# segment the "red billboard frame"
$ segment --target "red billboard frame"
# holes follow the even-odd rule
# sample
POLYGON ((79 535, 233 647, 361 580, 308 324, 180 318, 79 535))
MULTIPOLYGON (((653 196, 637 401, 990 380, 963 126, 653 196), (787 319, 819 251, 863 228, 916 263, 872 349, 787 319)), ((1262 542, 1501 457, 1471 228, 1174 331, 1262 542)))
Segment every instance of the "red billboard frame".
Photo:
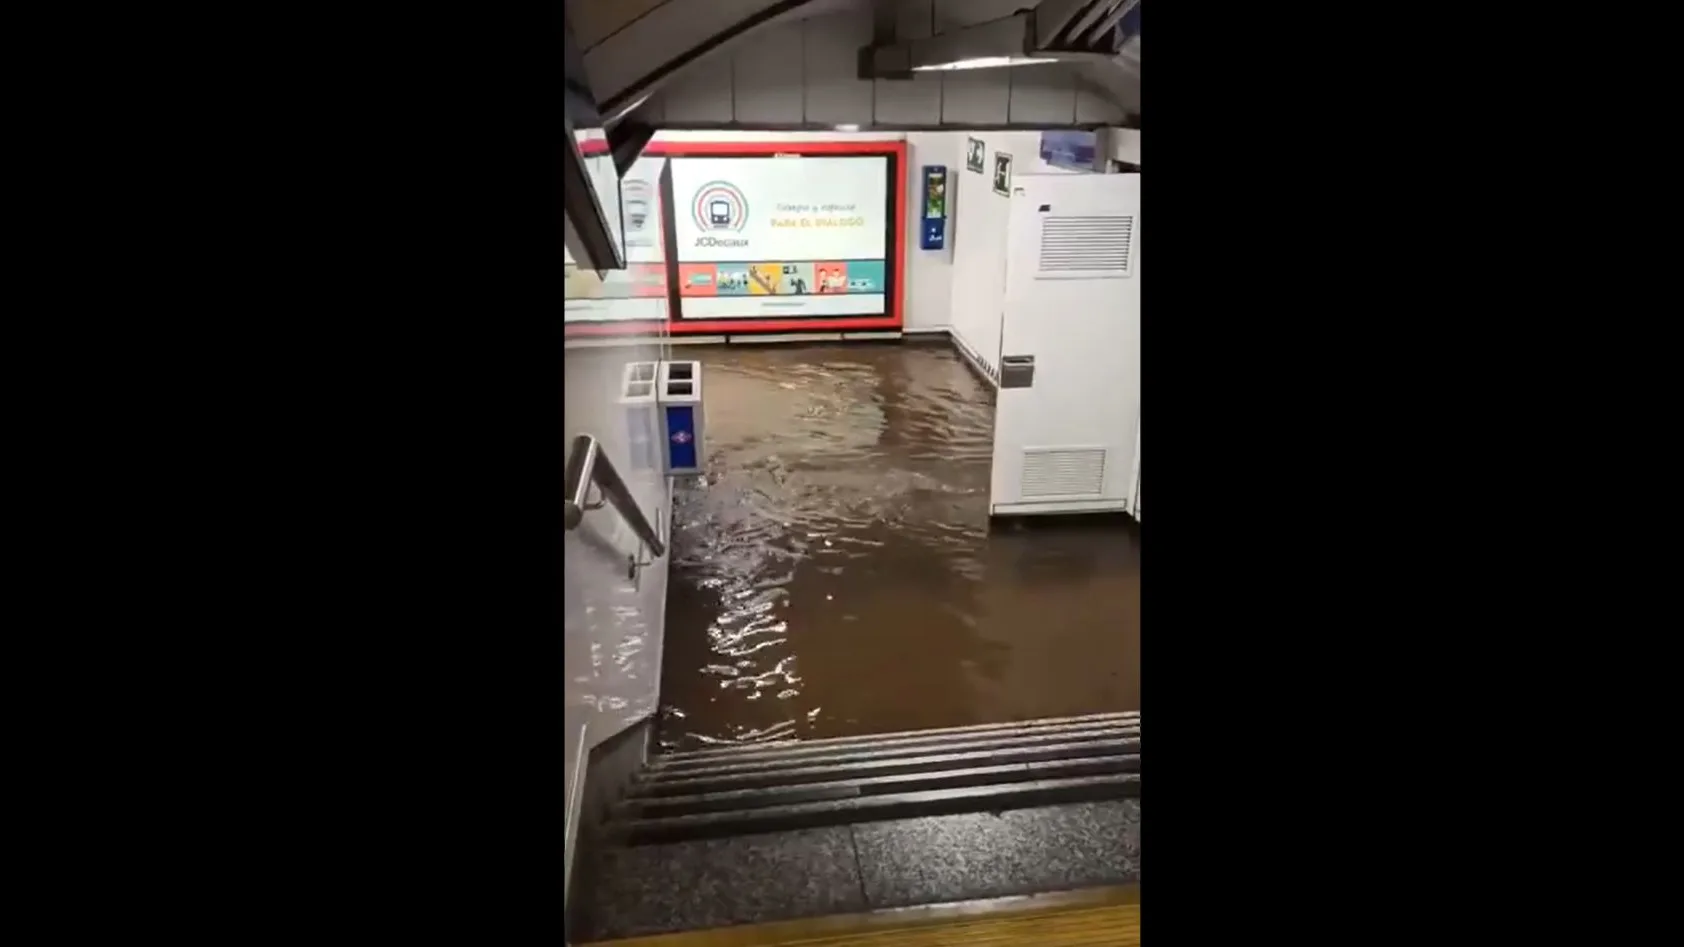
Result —
MULTIPOLYGON (((892 200, 893 246, 888 249, 896 271, 889 313, 879 316, 804 317, 789 319, 754 318, 686 321, 670 311, 663 327, 672 335, 874 331, 900 331, 904 324, 904 303, 906 282, 907 146, 904 140, 817 141, 651 141, 642 154, 658 157, 718 156, 723 157, 877 155, 890 157, 895 170, 892 200)), ((653 321, 629 322, 577 322, 564 325, 564 336, 633 336, 654 334, 664 323, 653 321)), ((585 152, 606 151, 606 142, 585 142, 585 152)))

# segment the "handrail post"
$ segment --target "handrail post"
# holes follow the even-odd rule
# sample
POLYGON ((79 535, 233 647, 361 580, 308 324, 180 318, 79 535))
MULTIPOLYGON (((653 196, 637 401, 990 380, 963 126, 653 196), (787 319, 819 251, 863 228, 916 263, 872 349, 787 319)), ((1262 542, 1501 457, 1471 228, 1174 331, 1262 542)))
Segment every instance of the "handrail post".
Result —
POLYGON ((589 487, 592 481, 599 448, 595 438, 588 435, 579 435, 574 441, 566 463, 564 480, 566 493, 564 518, 566 529, 570 531, 578 527, 582 520, 589 487))
POLYGON ((587 495, 592 482, 600 488, 603 496, 609 500, 626 520, 643 543, 658 557, 665 554, 664 543, 638 504, 612 462, 602 450, 596 438, 586 433, 575 437, 565 470, 564 526, 569 531, 579 526, 587 509, 587 495))

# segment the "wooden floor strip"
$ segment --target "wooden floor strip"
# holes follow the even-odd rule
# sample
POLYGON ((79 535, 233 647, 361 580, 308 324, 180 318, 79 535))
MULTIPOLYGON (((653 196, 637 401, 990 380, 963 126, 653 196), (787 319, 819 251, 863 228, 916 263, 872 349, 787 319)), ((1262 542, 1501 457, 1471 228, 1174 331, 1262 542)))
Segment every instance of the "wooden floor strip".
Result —
POLYGON ((1140 907, 1137 886, 1101 888, 1016 898, 995 899, 697 931, 602 942, 603 947, 843 947, 1003 947, 1007 945, 1034 945, 1038 947, 1139 947, 1140 907))

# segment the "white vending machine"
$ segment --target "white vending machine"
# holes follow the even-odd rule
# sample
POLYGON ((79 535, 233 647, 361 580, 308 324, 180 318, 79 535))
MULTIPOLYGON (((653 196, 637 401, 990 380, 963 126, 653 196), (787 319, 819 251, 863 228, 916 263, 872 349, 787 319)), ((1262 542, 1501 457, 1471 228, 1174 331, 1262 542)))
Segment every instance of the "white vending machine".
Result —
POLYGON ((1115 174, 1022 175, 1013 180, 1008 221, 1005 285, 1001 317, 1000 388, 997 398, 990 504, 993 515, 1137 511, 1140 377, 1139 173, 1115 174))

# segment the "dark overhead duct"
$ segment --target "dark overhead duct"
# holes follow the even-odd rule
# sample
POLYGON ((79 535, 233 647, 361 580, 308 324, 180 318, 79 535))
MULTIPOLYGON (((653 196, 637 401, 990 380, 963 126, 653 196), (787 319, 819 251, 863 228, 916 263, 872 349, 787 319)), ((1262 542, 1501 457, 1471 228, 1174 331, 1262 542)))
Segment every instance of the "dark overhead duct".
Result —
MULTIPOLYGON (((851 0, 662 0, 652 3, 645 0, 617 16, 642 11, 583 51, 602 114, 611 125, 630 114, 674 76, 692 64, 747 40, 752 34, 775 23, 852 7, 851 0)), ((595 0, 600 6, 617 0, 595 0)))
POLYGON ((860 50, 859 74, 862 79, 908 79, 916 72, 1029 65, 1058 62, 1090 66, 1108 61, 1120 49, 1118 23, 1126 22, 1131 12, 1138 10, 1139 0, 1044 0, 1039 6, 980 24, 947 30, 923 38, 896 40, 882 28, 881 5, 873 44, 860 50))
MULTIPOLYGON (((1080 45, 1083 37, 1091 28, 1104 19, 1124 1, 1122 0, 1090 0, 1058 30, 1053 37, 1042 39, 1045 45, 1057 47, 1076 47, 1080 45)), ((1040 36, 1046 37, 1045 27, 1041 26, 1040 36)))
POLYGON ((1100 41, 1115 29, 1114 45, 1118 48, 1130 38, 1139 34, 1139 19, 1140 0, 1121 0, 1110 13, 1098 21, 1081 37, 1082 41, 1092 44, 1100 41))
POLYGON ((929 37, 873 45, 862 49, 860 55, 860 77, 864 79, 906 79, 916 72, 1029 65, 1057 62, 1076 62, 1103 57, 1096 53, 1044 49, 1037 44, 1034 11, 1023 11, 996 20, 938 33, 929 37))
POLYGON ((1116 52, 1128 36, 1138 34, 1140 0, 1043 0, 1035 9, 1037 44, 1046 49, 1116 52), (1126 28, 1130 23, 1135 27, 1131 32, 1126 28), (1126 27, 1119 32, 1119 24, 1126 27))

